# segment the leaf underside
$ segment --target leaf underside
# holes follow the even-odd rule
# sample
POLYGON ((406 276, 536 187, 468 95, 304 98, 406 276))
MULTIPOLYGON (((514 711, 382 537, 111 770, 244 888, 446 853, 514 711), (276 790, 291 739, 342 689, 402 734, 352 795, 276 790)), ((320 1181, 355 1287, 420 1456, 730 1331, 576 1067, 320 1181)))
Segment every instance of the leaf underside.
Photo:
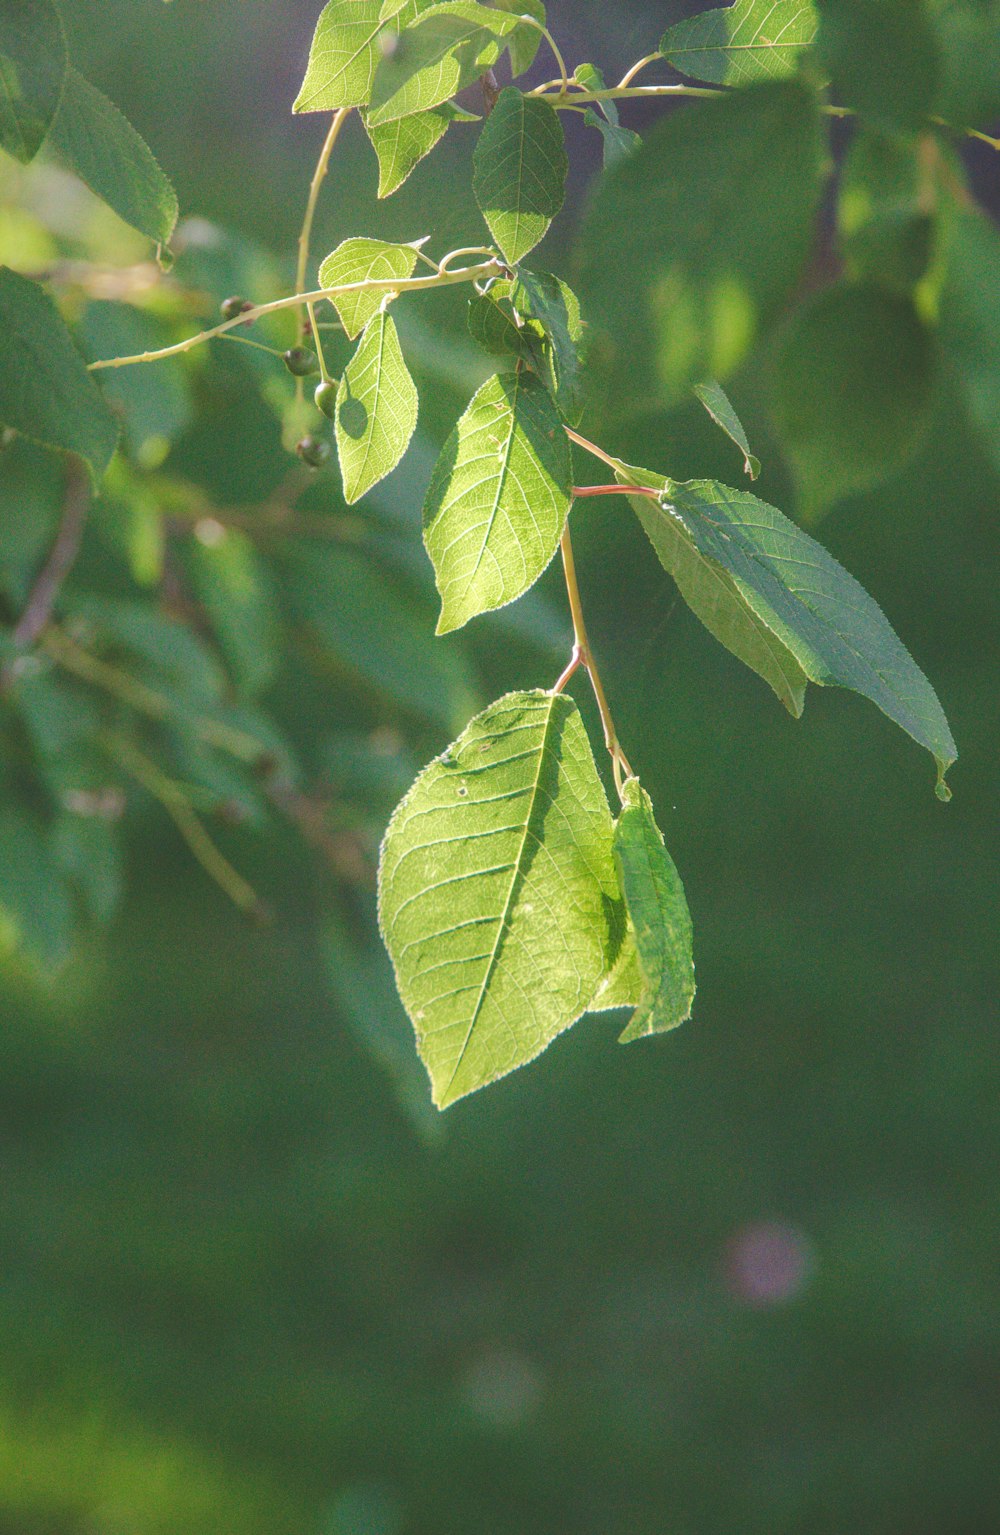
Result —
POLYGON ((682 74, 714 84, 738 86, 789 76, 795 73, 801 51, 815 43, 819 15, 810 0, 738 0, 731 6, 709 10, 682 21, 667 30, 659 45, 659 53, 682 74))
POLYGON ((695 991, 691 921, 681 881, 654 818, 651 802, 636 779, 627 780, 623 790, 624 806, 615 828, 614 854, 630 922, 629 936, 644 985, 640 1004, 621 1037, 622 1043, 673 1029, 689 1018, 695 991))
POLYGON ((509 264, 514 266, 538 244, 563 205, 568 164, 561 121, 553 107, 544 101, 526 97, 513 86, 502 91, 480 134, 474 158, 474 193, 484 218, 509 264))
MULTIPOLYGON (((411 245, 401 245, 364 237, 351 237, 345 241, 320 264, 319 275, 320 286, 327 289, 350 284, 382 280, 406 279, 412 275, 418 259, 417 250, 411 245)), ((342 294, 331 300, 350 339, 356 339, 374 316, 392 297, 388 291, 376 290, 342 294)))
POLYGON ((346 501, 352 505, 397 466, 410 442, 417 421, 418 395, 403 358, 394 322, 383 310, 367 326, 354 356, 341 377, 336 404, 336 436, 346 501))
POLYGON ((536 692, 508 695, 474 719, 456 743, 420 775, 392 818, 383 846, 380 871, 380 921, 403 1001, 417 1032, 418 1049, 431 1077, 434 1100, 441 1108, 534 1058, 585 1011, 609 962, 617 894, 610 814, 579 712, 569 697, 536 692))

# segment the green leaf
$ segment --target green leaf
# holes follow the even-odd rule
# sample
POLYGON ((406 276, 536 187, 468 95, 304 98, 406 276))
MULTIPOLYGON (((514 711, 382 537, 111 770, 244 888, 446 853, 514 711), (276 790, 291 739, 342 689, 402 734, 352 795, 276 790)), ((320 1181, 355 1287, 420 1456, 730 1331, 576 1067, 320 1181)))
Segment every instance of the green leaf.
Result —
POLYGON ((372 319, 340 381, 336 404, 336 438, 347 504, 353 504, 396 467, 407 448, 416 425, 418 409, 417 392, 402 355, 394 322, 383 310, 372 319))
POLYGON ((58 11, 51 0, 5 0, 0 12, 0 147, 23 163, 29 163, 40 148, 57 113, 67 66, 66 43, 58 11))
POLYGON ((744 428, 725 393, 717 383, 710 382, 694 386, 694 392, 712 418, 740 450, 744 458, 744 469, 752 481, 757 478, 761 468, 760 461, 750 453, 749 445, 744 428))
MULTIPOLYGON (((143 468, 157 468, 192 416, 192 397, 186 373, 176 366, 138 366, 104 371, 101 376, 103 396, 122 418, 123 448, 143 468)), ((98 301, 88 304, 81 322, 81 335, 89 355, 96 359, 132 355, 166 345, 174 337, 154 316, 128 303, 98 301)))
POLYGON ((748 605, 794 657, 809 680, 821 685, 842 685, 867 697, 936 758, 939 795, 948 797, 943 776, 958 754, 937 696, 871 597, 820 545, 775 509, 750 494, 707 481, 680 483, 667 480, 659 503, 649 499, 645 517, 653 527, 671 520, 704 558, 730 575, 748 605))
POLYGON ((870 285, 837 284, 810 299, 793 316, 781 338, 775 360, 774 413, 782 441, 792 461, 806 514, 815 516, 842 496, 881 482, 902 467, 913 455, 928 427, 932 406, 936 361, 933 338, 909 299, 896 297, 870 285))
POLYGON ((947 230, 947 268, 941 303, 940 334, 942 350, 962 388, 969 411, 995 463, 1000 469, 1000 237, 994 225, 974 208, 956 208, 947 230))
POLYGON ((209 534, 199 528, 188 549, 188 564, 195 592, 209 616, 222 651, 240 693, 253 696, 267 688, 274 679, 280 660, 280 630, 277 604, 270 571, 246 533, 208 521, 209 534))
MULTIPOLYGON (((415 245, 394 244, 375 239, 355 237, 346 240, 322 262, 319 271, 320 287, 327 288, 379 280, 404 280, 412 275, 419 257, 415 245)), ((392 298, 391 292, 375 290, 342 295, 330 301, 338 312, 348 338, 356 339, 372 319, 392 298)))
POLYGON ((520 359, 533 365, 539 364, 544 339, 540 327, 525 322, 516 312, 511 299, 516 284, 510 279, 500 279, 490 285, 486 292, 473 294, 469 301, 467 318, 470 335, 492 356, 520 359))
POLYGON ((647 136, 641 147, 603 176, 583 231, 581 299, 593 336, 590 373, 602 406, 608 414, 678 405, 704 378, 724 379, 744 357, 758 332, 786 301, 812 248, 821 169, 821 134, 816 102, 811 92, 794 81, 753 87, 699 103, 667 118, 647 136))
POLYGON ((703 12, 669 27, 659 43, 659 53, 680 73, 699 80, 722 85, 738 86, 795 75, 802 51, 814 43, 818 26, 818 14, 811 0, 737 0, 733 5, 703 12))
POLYGON ((103 815, 63 812, 53 825, 51 845, 54 857, 63 874, 77 887, 90 917, 96 922, 106 924, 115 914, 124 892, 125 874, 121 832, 117 824, 103 815))
POLYGON ((425 719, 446 730, 456 730, 480 700, 465 655, 458 642, 449 643, 434 639, 425 611, 378 565, 358 550, 334 544, 313 542, 283 546, 280 566, 286 598, 295 618, 307 626, 328 668, 366 682, 380 699, 390 699, 414 718, 425 719))
POLYGON ((588 108, 583 116, 586 125, 597 129, 601 132, 604 143, 603 163, 605 169, 609 169, 632 153, 643 142, 638 134, 616 122, 612 122, 588 108))
POLYGON ((378 159, 379 167, 378 198, 387 198, 405 182, 416 165, 431 152, 453 122, 479 121, 474 114, 466 112, 449 101, 428 111, 376 125, 364 114, 364 126, 378 159))
POLYGON ((935 227, 933 215, 934 191, 926 186, 927 177, 919 139, 861 125, 856 132, 842 167, 837 208, 839 232, 849 274, 855 280, 869 281, 900 297, 909 295, 925 275, 932 259, 935 227))
MULTIPOLYGON (((653 500, 637 495, 629 499, 665 570, 671 575, 688 606, 716 639, 764 680, 795 719, 801 715, 808 678, 791 649, 757 613, 734 578, 718 562, 702 554, 679 519, 664 516, 653 500)), ((667 483, 664 477, 635 466, 620 464, 616 472, 619 483, 643 486, 662 491, 667 483)))
POLYGON ((931 115, 938 92, 940 65, 938 45, 923 0, 823 0, 817 46, 819 56, 832 81, 838 100, 873 124, 889 128, 918 129, 931 115))
POLYGON ((402 998, 417 1032, 418 1048, 430 1075, 435 1103, 442 1108, 533 1059, 585 1011, 609 962, 610 914, 618 901, 609 810, 578 709, 568 697, 537 692, 508 695, 474 719, 453 746, 424 770, 393 816, 382 849, 379 886, 380 920, 402 998))
POLYGON ((434 567, 442 604, 438 634, 457 629, 477 614, 506 605, 528 590, 551 560, 557 548, 569 510, 571 469, 568 441, 547 390, 531 373, 496 374, 481 387, 446 443, 435 467, 423 511, 424 541, 434 567))
POLYGON ((567 283, 547 272, 531 270, 521 267, 512 297, 515 308, 536 321, 545 339, 543 350, 546 380, 562 414, 572 425, 578 421, 582 411, 583 360, 581 350, 584 332, 579 301, 567 283))
POLYGON ((654 817, 651 801, 635 778, 627 780, 623 793, 623 809, 615 827, 614 854, 644 987, 641 1003, 621 1037, 622 1043, 673 1029, 690 1017, 695 988, 691 921, 682 884, 654 817))
MULTIPOLYGON (((508 36, 507 47, 511 62, 512 73, 515 79, 528 70, 533 63, 543 39, 543 35, 539 28, 523 22, 508 36)), ((513 13, 519 16, 530 15, 543 25, 546 21, 546 8, 541 0, 491 0, 495 9, 513 13)))
POLYGON ((59 110, 48 141, 63 161, 127 223, 152 240, 167 245, 177 222, 178 208, 176 193, 143 139, 113 103, 70 66, 67 73, 59 110))
POLYGON ((0 358, 0 422, 39 444, 80 455, 88 462, 96 480, 104 471, 114 453, 118 434, 116 424, 75 346, 53 302, 39 285, 7 268, 0 268, 0 330, 5 342, 0 358))
POLYGON ((377 38, 383 26, 381 0, 329 0, 317 20, 305 76, 292 110, 297 113, 332 111, 342 108, 366 105, 370 99, 376 69, 382 57, 377 38))
POLYGON ((69 891, 50 849, 43 829, 36 819, 11 804, 0 809, 0 945, 22 952, 33 965, 44 971, 58 970, 68 958, 72 942, 73 917, 69 891))
POLYGON ((474 156, 473 189, 482 214, 510 266, 516 265, 542 238, 563 204, 568 165, 561 122, 555 109, 542 99, 526 97, 513 86, 502 90, 482 129, 474 156))
POLYGON ((399 35, 398 44, 379 62, 373 87, 369 120, 375 125, 431 109, 454 96, 461 89, 475 81, 500 58, 505 39, 518 25, 516 17, 467 0, 453 0, 449 3, 432 5, 399 35))

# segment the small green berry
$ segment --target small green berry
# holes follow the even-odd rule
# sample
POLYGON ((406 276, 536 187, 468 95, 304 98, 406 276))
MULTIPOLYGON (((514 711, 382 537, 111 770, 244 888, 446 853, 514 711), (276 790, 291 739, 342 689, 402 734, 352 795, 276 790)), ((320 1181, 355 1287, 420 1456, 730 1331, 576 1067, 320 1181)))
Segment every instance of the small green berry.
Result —
POLYGON ((331 419, 335 417, 336 402, 338 391, 338 385, 333 380, 323 380, 316 387, 314 394, 315 405, 326 416, 331 419))
POLYGON ((225 299, 219 307, 224 320, 228 321, 235 319, 252 308, 252 304, 241 296, 235 295, 225 299))
POLYGON ((328 442, 309 434, 298 442, 296 452, 302 461, 310 467, 316 469, 322 468, 329 458, 331 453, 331 447, 328 442))
POLYGON ((286 367, 291 374, 298 378, 305 378, 318 371, 317 355, 310 349, 303 347, 295 347, 284 352, 283 357, 286 367))

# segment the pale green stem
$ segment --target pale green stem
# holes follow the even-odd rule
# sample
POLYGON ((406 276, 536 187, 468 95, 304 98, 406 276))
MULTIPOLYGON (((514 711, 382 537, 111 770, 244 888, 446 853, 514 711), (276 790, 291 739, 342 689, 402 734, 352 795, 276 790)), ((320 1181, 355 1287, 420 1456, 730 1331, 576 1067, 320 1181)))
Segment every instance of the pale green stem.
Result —
POLYGON ((498 258, 453 272, 446 269, 446 262, 458 253, 453 252, 442 263, 438 273, 427 277, 400 279, 374 279, 291 295, 253 308, 234 318, 167 347, 129 356, 101 360, 88 364, 91 370, 114 368, 153 361, 182 354, 245 323, 251 323, 265 315, 350 294, 366 292, 398 293, 421 292, 449 285, 474 282, 500 275, 504 267, 498 258))
POLYGON ((658 51, 644 57, 634 64, 630 68, 618 83, 618 89, 624 89, 628 87, 639 73, 651 64, 661 59, 662 55, 658 51))
POLYGON ((534 27, 541 32, 547 42, 560 71, 559 90, 560 97, 565 96, 568 92, 570 81, 565 60, 554 38, 547 28, 533 16, 525 14, 520 16, 519 20, 534 27))

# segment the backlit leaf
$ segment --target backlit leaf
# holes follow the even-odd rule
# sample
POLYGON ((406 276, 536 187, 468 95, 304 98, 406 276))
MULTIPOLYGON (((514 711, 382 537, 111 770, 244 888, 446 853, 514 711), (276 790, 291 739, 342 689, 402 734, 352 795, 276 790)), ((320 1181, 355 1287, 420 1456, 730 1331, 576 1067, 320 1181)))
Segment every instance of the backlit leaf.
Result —
POLYGON ((382 24, 380 0, 329 0, 318 19, 312 41, 306 73, 292 111, 299 113, 336 110, 340 108, 366 105, 369 100, 377 66, 382 56, 377 41, 382 24))
POLYGON ((0 13, 0 147, 23 163, 29 163, 38 151, 57 113, 67 66, 66 44, 58 11, 51 0, 4 0, 0 13))
POLYGON ((177 222, 178 206, 175 191, 143 139, 114 104, 73 68, 68 69, 59 110, 48 141, 66 165, 127 223, 152 240, 167 245, 177 222))
POLYGON ((691 921, 682 883, 657 826, 649 798, 634 777, 626 782, 623 793, 624 806, 615 828, 614 852, 639 967, 645 985, 642 1000, 621 1038, 623 1043, 674 1028, 689 1018, 695 990, 691 921))
POLYGON ((407 448, 416 425, 418 408, 417 392, 402 355, 394 322, 383 310, 371 321, 341 379, 336 401, 336 437, 346 501, 354 503, 396 467, 407 448))
MULTIPOLYGON (((418 259, 417 249, 412 245, 394 244, 375 239, 354 237, 346 240, 322 262, 319 271, 320 287, 327 288, 370 281, 408 278, 412 275, 418 259)), ((355 339, 391 298, 391 293, 376 290, 345 294, 331 300, 339 315, 349 339, 355 339)))
POLYGON ((568 165, 561 122, 554 108, 538 98, 526 97, 513 86, 502 91, 480 134, 474 158, 474 193, 484 217, 508 263, 515 266, 542 238, 563 204, 568 165))
POLYGON ((467 0, 453 0, 447 4, 432 5, 401 33, 395 47, 379 62, 374 81, 369 119, 375 125, 428 110, 444 102, 477 79, 498 60, 505 44, 503 40, 518 26, 517 17, 467 0))
POLYGON ((532 270, 521 267, 511 299, 515 307, 536 322, 544 337, 543 356, 546 380, 562 415, 572 424, 576 423, 582 411, 583 360, 582 356, 583 328, 579 300, 567 283, 548 272, 532 270))
POLYGON ((101 476, 115 450, 118 429, 53 302, 40 285, 6 268, 0 268, 0 333, 5 341, 0 353, 0 421, 40 444, 81 455, 89 464, 95 477, 101 476))
POLYGON ((414 168, 435 147, 453 122, 477 121, 474 114, 466 112, 448 101, 430 110, 380 124, 373 124, 365 113, 364 126, 377 156, 379 165, 378 198, 387 198, 405 182, 414 168))
POLYGON ((676 70, 692 78, 722 85, 737 86, 794 75, 802 50, 813 45, 818 27, 818 14, 811 0, 738 0, 732 5, 702 12, 669 28, 660 41, 659 52, 676 70))
POLYGON ((383 845, 380 872, 380 920, 404 1003, 417 1031, 418 1047, 431 1078, 435 1103, 442 1108, 534 1058, 586 1010, 609 960, 610 916, 618 902, 610 813, 577 706, 566 696, 536 692, 508 695, 473 720, 458 741, 422 773, 393 816, 383 845))
POLYGON ((438 633, 459 628, 475 615, 507 604, 528 590, 549 563, 558 546, 570 504, 570 459, 568 441, 546 387, 529 372, 497 374, 481 387, 445 445, 435 467, 424 508, 424 541, 434 567, 442 604, 438 633))

